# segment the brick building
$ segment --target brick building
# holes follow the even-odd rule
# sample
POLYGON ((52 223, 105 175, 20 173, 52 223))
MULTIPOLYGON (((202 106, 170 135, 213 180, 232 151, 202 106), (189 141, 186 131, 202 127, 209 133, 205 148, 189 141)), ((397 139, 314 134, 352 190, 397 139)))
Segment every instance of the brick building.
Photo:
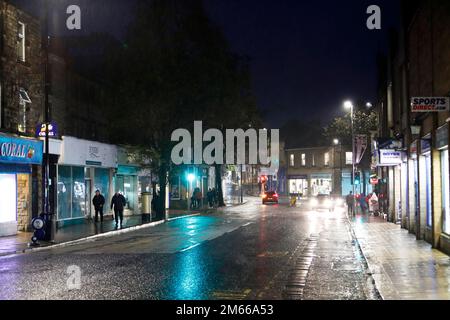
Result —
POLYGON ((43 99, 43 74, 42 70, 41 33, 39 21, 5 1, 0 0, 0 166, 0 236, 15 233, 19 230, 28 230, 32 217, 38 214, 40 205, 39 196, 42 156, 42 142, 33 138, 35 134, 35 127, 42 121, 43 99))

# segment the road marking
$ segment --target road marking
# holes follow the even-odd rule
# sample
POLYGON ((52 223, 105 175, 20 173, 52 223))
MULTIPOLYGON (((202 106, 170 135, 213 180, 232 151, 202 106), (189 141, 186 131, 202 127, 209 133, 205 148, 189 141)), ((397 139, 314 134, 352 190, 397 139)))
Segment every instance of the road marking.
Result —
POLYGON ((202 243, 197 243, 193 245, 183 249, 178 252, 184 252, 192 249, 200 245, 202 243))
POLYGON ((264 252, 258 255, 259 258, 278 258, 283 257, 289 254, 289 252, 274 252, 266 251, 268 252, 264 252))

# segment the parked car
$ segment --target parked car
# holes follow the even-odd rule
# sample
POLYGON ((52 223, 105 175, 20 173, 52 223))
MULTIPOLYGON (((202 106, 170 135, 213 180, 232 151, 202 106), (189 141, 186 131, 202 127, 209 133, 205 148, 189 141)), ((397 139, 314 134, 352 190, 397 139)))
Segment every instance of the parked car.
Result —
POLYGON ((279 197, 277 193, 278 192, 272 191, 266 191, 262 197, 262 204, 270 203, 274 203, 278 204, 278 201, 279 197))

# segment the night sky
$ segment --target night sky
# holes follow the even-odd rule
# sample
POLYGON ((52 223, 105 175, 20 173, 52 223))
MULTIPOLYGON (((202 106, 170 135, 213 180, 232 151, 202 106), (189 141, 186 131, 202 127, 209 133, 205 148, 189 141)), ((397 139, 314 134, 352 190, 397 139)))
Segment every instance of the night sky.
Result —
MULTIPOLYGON (((289 119, 298 118, 305 120, 322 118, 324 122, 343 113, 342 102, 347 99, 374 101, 376 94, 376 55, 379 50, 386 50, 388 29, 399 25, 399 0, 342 0, 313 1, 291 0, 205 0, 206 8, 213 22, 221 27, 230 43, 232 51, 250 57, 254 92, 257 98, 258 104, 272 128, 279 127, 289 119), (366 28, 367 7, 373 4, 379 5, 382 10, 382 31, 371 31, 366 28)), ((133 18, 133 11, 136 1, 124 0, 58 0, 53 8, 52 30, 54 34, 67 33, 65 26, 65 8, 70 4, 79 4, 82 10, 82 33, 101 32, 109 32, 120 38, 124 37, 128 25, 133 18)), ((41 1, 18 0, 14 1, 23 5, 29 10, 36 12, 35 5, 41 1)))

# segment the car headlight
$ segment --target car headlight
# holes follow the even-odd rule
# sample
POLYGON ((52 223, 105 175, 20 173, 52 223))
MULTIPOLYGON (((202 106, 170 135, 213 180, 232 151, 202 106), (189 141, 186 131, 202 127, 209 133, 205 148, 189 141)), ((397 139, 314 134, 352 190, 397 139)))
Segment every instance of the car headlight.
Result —
POLYGON ((336 205, 341 206, 344 204, 343 200, 341 199, 337 199, 336 201, 336 205))
POLYGON ((333 204, 334 203, 330 200, 326 200, 324 204, 325 204, 326 207, 331 207, 333 204))
POLYGON ((318 201, 316 199, 312 199, 310 202, 311 206, 317 206, 318 205, 318 201))

